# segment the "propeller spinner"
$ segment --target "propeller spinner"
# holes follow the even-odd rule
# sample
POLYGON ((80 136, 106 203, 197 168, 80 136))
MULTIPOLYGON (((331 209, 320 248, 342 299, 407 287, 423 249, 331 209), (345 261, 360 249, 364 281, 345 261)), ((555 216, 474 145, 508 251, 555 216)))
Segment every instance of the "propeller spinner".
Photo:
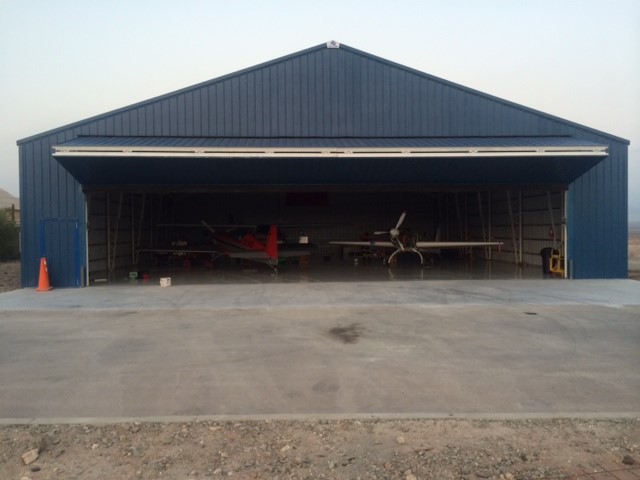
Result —
POLYGON ((375 231, 374 234, 377 235, 385 234, 389 234, 392 239, 393 239, 398 237, 400 233, 400 227, 402 224, 406 216, 406 211, 401 214, 397 223, 395 227, 388 231, 375 231))

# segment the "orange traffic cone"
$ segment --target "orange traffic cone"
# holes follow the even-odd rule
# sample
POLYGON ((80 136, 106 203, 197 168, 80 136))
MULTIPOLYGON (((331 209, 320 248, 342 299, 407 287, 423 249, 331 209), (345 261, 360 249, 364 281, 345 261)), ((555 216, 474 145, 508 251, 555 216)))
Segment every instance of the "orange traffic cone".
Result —
POLYGON ((52 290, 52 287, 50 285, 46 259, 45 257, 41 257, 40 265, 39 284, 37 290, 41 292, 46 291, 52 290))

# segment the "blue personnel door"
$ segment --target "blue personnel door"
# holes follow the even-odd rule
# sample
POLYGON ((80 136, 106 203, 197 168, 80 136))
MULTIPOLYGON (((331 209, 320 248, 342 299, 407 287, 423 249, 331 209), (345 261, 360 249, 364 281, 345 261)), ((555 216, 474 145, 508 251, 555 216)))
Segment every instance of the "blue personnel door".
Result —
MULTIPOLYGON (((80 225, 78 219, 47 218, 40 220, 39 257, 46 256, 50 283, 53 288, 76 287, 83 286, 82 275, 82 250, 80 246, 80 225)), ((39 266, 40 257, 37 261, 39 266)))

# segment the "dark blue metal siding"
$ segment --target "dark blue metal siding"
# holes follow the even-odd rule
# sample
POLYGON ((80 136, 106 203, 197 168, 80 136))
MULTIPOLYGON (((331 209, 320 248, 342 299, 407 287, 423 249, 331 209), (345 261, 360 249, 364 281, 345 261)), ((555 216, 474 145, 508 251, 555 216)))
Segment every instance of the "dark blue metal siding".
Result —
POLYGON ((21 212, 26 220, 21 225, 22 277, 23 286, 28 287, 36 286, 38 280, 40 259, 43 254, 47 259, 51 284, 55 287, 81 286, 80 276, 84 264, 85 248, 82 236, 85 230, 84 197, 81 187, 65 169, 52 159, 50 154, 52 145, 72 139, 73 133, 59 133, 20 145, 21 212))
POLYGON ((418 148, 422 147, 433 148, 493 148, 506 147, 518 149, 520 147, 606 147, 606 143, 564 136, 526 137, 399 137, 323 137, 319 138, 289 137, 260 138, 252 137, 150 137, 120 136, 116 137, 80 136, 60 145, 68 147, 120 147, 125 148, 181 147, 190 148, 194 147, 213 148, 223 147, 288 148, 379 148, 418 148))
POLYGON ((347 47, 338 49, 319 48, 260 66, 85 121, 91 135, 266 137, 309 137, 478 136, 533 135, 569 134, 575 130, 570 123, 510 103, 361 53, 347 47))
POLYGON ((626 278, 628 274, 628 261, 627 150, 626 146, 611 143, 608 158, 594 167, 571 184, 569 190, 569 258, 574 278, 626 278))
POLYGON ((594 159, 544 157, 540 159, 503 157, 495 158, 458 158, 453 160, 446 158, 351 158, 347 159, 332 157, 294 158, 290 157, 256 158, 207 158, 193 157, 176 159, 159 156, 134 158, 76 157, 60 157, 59 161, 87 187, 119 187, 141 189, 148 185, 182 187, 186 185, 242 187, 253 186, 316 186, 325 187, 353 185, 355 190, 362 186, 386 186, 435 188, 439 185, 471 188, 480 185, 482 189, 504 187, 521 188, 561 188, 595 162, 594 159), (484 166, 487 162, 493 166, 490 170, 484 166))
MULTIPOLYGON (((611 157, 570 185, 569 228, 573 233, 569 249, 576 277, 626 277, 626 237, 627 141, 538 112, 372 56, 351 48, 328 49, 322 45, 277 60, 20 141, 23 272, 23 285, 32 287, 37 283, 38 225, 43 218, 84 219, 84 199, 81 188, 51 156, 51 146, 82 135, 242 137, 340 137, 566 135, 593 140, 610 146, 611 157)), ((60 233, 57 245, 52 246, 53 255, 62 254, 68 239, 60 233)), ((74 274, 66 274, 60 280, 60 286, 71 286, 74 274)))

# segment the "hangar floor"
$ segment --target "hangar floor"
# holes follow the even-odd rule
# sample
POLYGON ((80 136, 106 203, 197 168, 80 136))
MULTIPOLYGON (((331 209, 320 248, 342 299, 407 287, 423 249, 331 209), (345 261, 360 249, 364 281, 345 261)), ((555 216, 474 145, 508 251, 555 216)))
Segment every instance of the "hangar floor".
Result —
POLYGON ((432 265, 402 264, 389 268, 376 262, 355 265, 349 262, 331 263, 314 263, 309 265, 286 264, 278 266, 278 275, 267 265, 253 263, 217 262, 213 268, 205 268, 201 266, 186 268, 178 266, 153 267, 136 272, 141 277, 145 274, 146 279, 132 279, 129 271, 121 272, 115 276, 113 283, 118 284, 128 283, 132 284, 157 283, 161 277, 170 277, 172 285, 220 284, 283 283, 331 282, 342 281, 372 282, 426 280, 472 280, 534 279, 543 278, 542 268, 538 266, 521 267, 506 262, 477 260, 468 262, 442 260, 432 265))

